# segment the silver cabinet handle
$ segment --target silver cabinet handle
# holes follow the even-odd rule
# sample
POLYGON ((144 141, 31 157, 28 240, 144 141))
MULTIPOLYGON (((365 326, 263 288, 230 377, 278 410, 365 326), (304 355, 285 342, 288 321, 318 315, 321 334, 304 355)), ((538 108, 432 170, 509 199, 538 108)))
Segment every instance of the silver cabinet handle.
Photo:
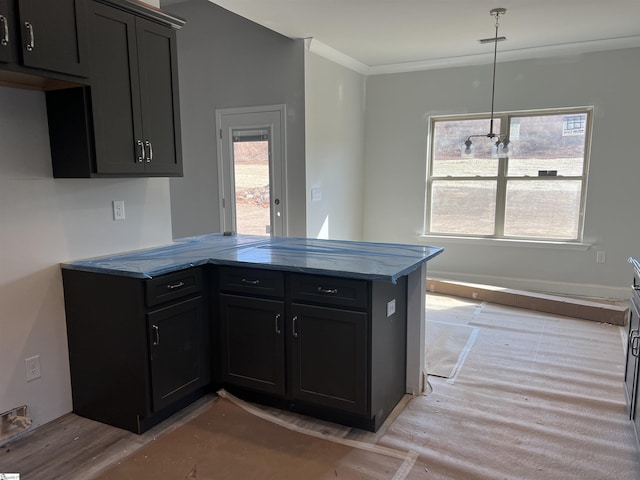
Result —
POLYGON ((3 47, 4 46, 8 45, 9 41, 9 35, 8 20, 5 16, 1 15, 0 16, 0 22, 2 29, 2 35, 0 38, 0 43, 3 47))
POLYGON ((292 322, 292 334, 294 338, 298 338, 299 336, 297 329, 297 323, 298 317, 296 316, 294 316, 292 322))
POLYGON ((257 280, 248 280, 244 278, 242 278, 241 281, 242 284, 248 285, 255 286, 259 285, 260 281, 256 279, 257 280))
POLYGON ((640 352, 639 351, 639 347, 640 335, 638 330, 636 329, 630 331, 629 343, 631 351, 631 354, 636 357, 638 357, 640 352))
POLYGON ((34 50, 35 46, 35 41, 34 30, 33 25, 26 21, 25 20, 24 25, 28 32, 28 41, 26 45, 26 50, 30 52, 34 50))
POLYGON ((146 142, 145 140, 145 146, 147 150, 148 148, 148 154, 146 159, 147 163, 150 163, 153 159, 153 150, 151 142, 147 140, 146 142))
POLYGON ((159 328, 157 325, 152 325, 152 328, 154 336, 153 342, 153 346, 157 346, 160 345, 159 328))
POLYGON ((323 294, 335 295, 338 293, 338 289, 336 288, 330 289, 326 289, 321 286, 318 286, 317 288, 317 292, 323 294))
POLYGON ((178 283, 172 284, 167 285, 167 288, 171 290, 183 287, 185 285, 184 282, 180 281, 178 283))
POLYGON ((634 283, 631 286, 632 289, 638 291, 636 290, 640 290, 640 285, 638 285, 634 283))
POLYGON ((281 330, 279 324, 281 316, 280 314, 276 314, 275 319, 275 332, 278 336, 279 335, 281 334, 281 330))
POLYGON ((137 157, 137 162, 140 163, 144 162, 146 158, 146 150, 145 150, 143 142, 141 140, 137 140, 137 145, 139 149, 139 154, 137 157))

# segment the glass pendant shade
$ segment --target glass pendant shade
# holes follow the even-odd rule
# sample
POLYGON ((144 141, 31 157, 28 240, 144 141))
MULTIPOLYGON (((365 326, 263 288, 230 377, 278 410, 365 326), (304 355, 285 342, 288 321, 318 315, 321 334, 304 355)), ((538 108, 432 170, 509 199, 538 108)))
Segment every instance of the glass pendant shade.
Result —
POLYGON ((468 139, 461 146, 461 156, 464 158, 474 157, 475 153, 475 145, 470 141, 472 140, 468 139))
POLYGON ((506 137, 504 140, 496 142, 492 149, 492 157, 499 158, 506 158, 513 155, 513 144, 506 137))

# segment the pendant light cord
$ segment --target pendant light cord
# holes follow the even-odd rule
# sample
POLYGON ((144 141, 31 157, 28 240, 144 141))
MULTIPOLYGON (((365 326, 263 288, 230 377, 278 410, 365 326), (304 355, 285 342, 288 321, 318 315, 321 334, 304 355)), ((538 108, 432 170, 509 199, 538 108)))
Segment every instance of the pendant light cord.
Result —
POLYGON ((493 132, 494 118, 494 108, 495 88, 496 66, 497 58, 497 54, 498 34, 500 13, 496 13, 495 33, 494 48, 493 70, 492 93, 491 107, 490 126, 489 138, 494 138, 495 136, 493 132))

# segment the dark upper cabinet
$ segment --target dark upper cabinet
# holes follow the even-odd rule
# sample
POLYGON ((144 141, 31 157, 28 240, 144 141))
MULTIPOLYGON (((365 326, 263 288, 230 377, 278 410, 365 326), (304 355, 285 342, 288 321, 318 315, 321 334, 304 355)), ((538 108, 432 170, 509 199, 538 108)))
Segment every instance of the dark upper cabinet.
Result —
POLYGON ((133 176, 182 176, 179 113, 177 59, 175 29, 165 23, 149 20, 123 9, 97 2, 89 2, 91 86, 47 92, 47 104, 54 177, 133 176))
POLYGON ((96 148, 96 173, 113 174, 137 173, 141 174, 178 175, 182 172, 179 139, 179 118, 177 93, 177 69, 175 35, 174 30, 111 7, 96 3, 92 7, 90 16, 91 34, 91 75, 92 79, 91 96, 96 148))
POLYGON ((12 62, 16 62, 16 46, 15 48, 16 39, 14 30, 15 22, 15 13, 13 7, 13 2, 9 0, 0 0, 0 63, 12 62))
POLYGON ((47 72, 53 72, 81 77, 87 77, 89 70, 89 64, 87 42, 87 23, 86 0, 59 0, 55 1, 23 0, 0 0, 0 60, 2 68, 15 67, 10 69, 22 73, 47 76, 47 72))

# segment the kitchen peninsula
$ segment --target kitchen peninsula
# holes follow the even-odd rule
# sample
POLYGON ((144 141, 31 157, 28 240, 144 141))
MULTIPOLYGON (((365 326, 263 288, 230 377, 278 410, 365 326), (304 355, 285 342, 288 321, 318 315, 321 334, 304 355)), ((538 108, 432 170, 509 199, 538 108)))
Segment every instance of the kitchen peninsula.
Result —
POLYGON ((441 253, 443 248, 409 245, 293 238, 213 234, 176 240, 171 245, 62 264, 74 413, 139 433, 163 420, 213 388, 224 387, 248 399, 375 431, 404 394, 422 392, 424 353, 424 304, 427 261, 441 253))

